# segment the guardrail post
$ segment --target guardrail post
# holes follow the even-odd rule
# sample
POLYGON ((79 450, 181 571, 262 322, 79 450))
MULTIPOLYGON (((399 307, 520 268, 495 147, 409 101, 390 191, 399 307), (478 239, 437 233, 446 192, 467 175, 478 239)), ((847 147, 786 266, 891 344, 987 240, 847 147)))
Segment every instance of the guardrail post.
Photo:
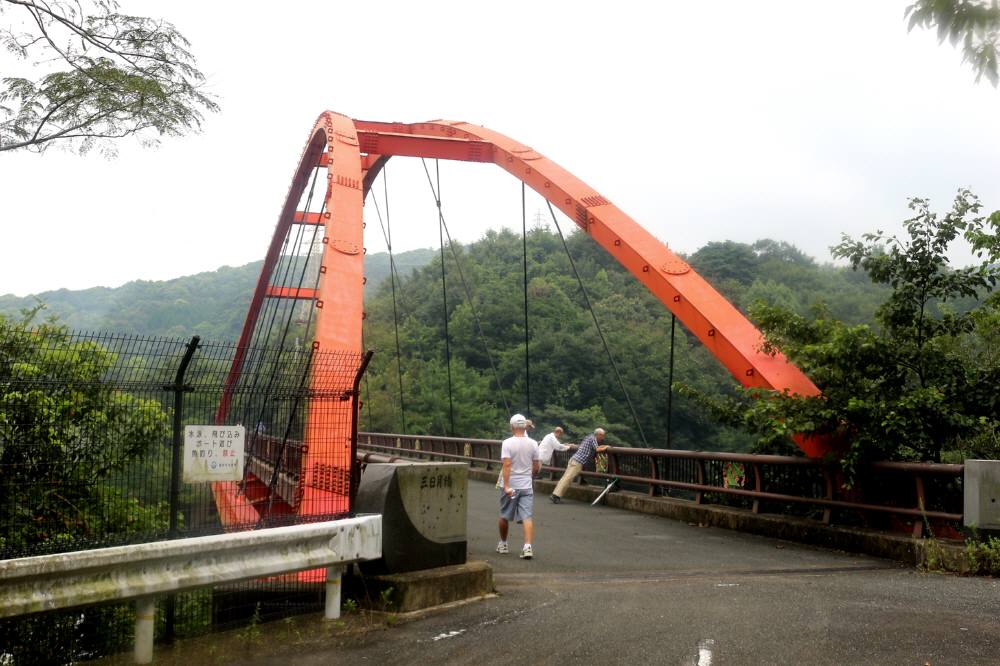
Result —
POLYGON ((153 656, 156 598, 150 596, 140 598, 135 601, 135 608, 136 614, 135 629, 134 661, 138 664, 147 664, 152 662, 153 656))
POLYGON ((341 610, 342 576, 345 570, 343 566, 327 566, 325 588, 325 612, 324 616, 326 620, 333 620, 340 618, 341 610))

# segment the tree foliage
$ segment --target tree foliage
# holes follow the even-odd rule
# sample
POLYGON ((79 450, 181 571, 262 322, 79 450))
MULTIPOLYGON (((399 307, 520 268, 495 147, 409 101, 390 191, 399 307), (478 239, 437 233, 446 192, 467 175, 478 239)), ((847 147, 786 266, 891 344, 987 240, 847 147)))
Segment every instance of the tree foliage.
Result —
MULTIPOLYGON (((642 447, 644 437, 651 447, 667 446, 671 313, 586 234, 573 234, 566 239, 637 415, 638 425, 619 386, 558 236, 541 228, 529 232, 528 245, 531 406, 525 405, 525 381, 522 247, 520 237, 508 231, 490 232, 478 242, 456 248, 473 300, 468 302, 452 255, 447 254, 448 322, 454 376, 476 374, 474 397, 453 395, 457 433, 464 436, 501 437, 506 411, 530 411, 541 432, 559 423, 575 439, 598 426, 607 428, 611 442, 642 447), (485 328, 482 340, 477 332, 476 315, 485 328), (459 426, 457 414, 469 420, 459 426)), ((444 341, 444 322, 439 259, 397 285, 404 415, 401 411, 391 296, 387 284, 367 303, 366 344, 377 350, 367 376, 368 390, 362 428, 395 433, 404 426, 411 432, 442 434, 449 426, 444 341)), ((731 242, 710 244, 689 258, 692 265, 741 308, 748 294, 782 295, 804 311, 822 299, 847 317, 871 317, 886 290, 857 280, 849 270, 820 265, 788 244, 766 239, 752 245, 731 242)), ((747 435, 713 421, 700 404, 674 394, 669 415, 671 447, 743 451, 751 444, 747 435)), ((675 338, 674 378, 713 396, 731 395, 737 385, 717 361, 678 322, 675 338)))
POLYGON ((963 62, 969 63, 975 72, 977 84, 984 75, 995 88, 1000 80, 998 73, 997 53, 1000 36, 1000 4, 995 0, 919 0, 906 9, 909 30, 916 27, 937 29, 939 41, 949 40, 952 45, 962 44, 963 62))
POLYGON ((56 142, 84 154, 95 146, 107 154, 115 154, 114 140, 135 135, 145 144, 156 144, 161 136, 179 136, 200 129, 204 113, 219 110, 211 96, 204 91, 204 75, 198 70, 187 39, 170 22, 120 13, 116 0, 0 0, 0 45, 40 75, 5 76, 0 87, 0 151, 24 149, 42 152, 56 142))
POLYGON ((101 377, 115 361, 115 356, 94 342, 71 340, 63 327, 49 323, 28 330, 29 317, 15 323, 0 316, 0 499, 0 522, 5 528, 0 540, 0 552, 23 553, 30 550, 53 551, 84 537, 118 533, 127 525, 131 532, 153 531, 166 521, 165 504, 143 505, 109 481, 153 446, 159 446, 167 432, 168 417, 157 401, 142 399, 101 383, 101 377))
POLYGON ((704 400, 723 420, 756 431, 760 448, 782 447, 793 432, 825 436, 841 447, 840 454, 848 471, 861 459, 900 459, 940 461, 945 451, 990 450, 1000 423, 1000 370, 994 326, 1000 316, 997 296, 990 296, 1000 278, 1000 213, 982 217, 980 203, 969 191, 961 190, 950 213, 939 218, 924 199, 910 200, 914 216, 904 222, 905 238, 875 232, 857 241, 846 236, 831 251, 874 282, 890 288, 887 300, 875 311, 876 325, 844 323, 819 306, 806 316, 782 306, 757 303, 750 311, 766 335, 768 352, 779 349, 804 370, 823 392, 821 397, 807 398, 758 390, 744 391, 739 399, 727 401, 704 400), (947 251, 960 236, 970 243, 980 262, 957 270, 949 265, 947 251), (963 299, 972 299, 973 307, 956 309, 963 299))

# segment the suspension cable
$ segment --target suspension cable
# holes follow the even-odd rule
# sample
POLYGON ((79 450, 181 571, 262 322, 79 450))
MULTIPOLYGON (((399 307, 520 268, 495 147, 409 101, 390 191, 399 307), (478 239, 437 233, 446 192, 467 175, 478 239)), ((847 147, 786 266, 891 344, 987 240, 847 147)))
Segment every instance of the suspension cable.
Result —
POLYGON ((437 180, 437 186, 435 198, 439 220, 439 232, 443 302, 443 316, 445 339, 447 375, 448 383, 449 413, 449 421, 450 425, 449 436, 454 436, 454 421, 453 406, 452 379, 450 362, 451 358, 450 347, 448 302, 447 297, 443 226, 443 215, 441 206, 439 161, 435 160, 437 180))
MULTIPOLYGON (((254 377, 252 387, 256 387, 259 375, 266 358, 266 348, 271 345, 271 340, 276 321, 284 318, 284 313, 290 309, 282 301, 287 299, 272 298, 273 306, 265 306, 265 316, 257 321, 261 324, 256 328, 256 333, 265 335, 257 365, 253 372, 254 377), (264 320, 268 320, 267 312, 270 308, 270 317, 265 326, 264 320), (282 317, 277 316, 281 309, 282 317)), ((289 243, 292 233, 286 233, 277 265, 269 277, 269 282, 274 283, 274 278, 278 277, 278 284, 283 286, 289 281, 293 261, 282 261, 282 257, 295 256, 301 244, 305 226, 300 224, 293 244, 289 243)), ((272 387, 289 326, 294 307, 292 307, 277 349, 273 367, 267 381, 267 392, 272 387)), ((312 179, 306 201, 306 214, 311 207, 318 176, 318 169, 314 169, 312 179)), ((256 425, 263 418, 265 407, 262 403, 253 423, 256 425)), ((310 253, 317 234, 318 227, 313 229, 313 237, 310 244, 310 253)), ((321 219, 325 204, 324 200, 319 214, 321 219)), ((301 278, 298 285, 301 289, 301 278)))
POLYGON ((666 448, 671 449, 672 411, 672 391, 674 368, 675 334, 676 316, 671 312, 671 326, 668 383, 667 416, 666 424, 667 434, 666 448))
MULTIPOLYGON (((289 250, 290 233, 286 232, 277 266, 269 277, 269 283, 278 274, 280 286, 286 284, 292 269, 293 260, 285 261, 283 267, 281 257, 286 256, 298 257, 299 248, 301 248, 304 225, 300 224, 291 251, 295 254, 286 254, 289 250)), ((259 334, 266 332, 266 337, 261 347, 256 366, 253 370, 253 380, 252 387, 256 386, 266 359, 266 352, 271 340, 271 333, 278 318, 279 302, 271 308, 270 320, 265 327, 262 320, 268 319, 265 306, 265 316, 259 319, 255 331, 259 334)), ((284 345, 294 313, 294 301, 291 308, 280 308, 289 313, 273 360, 273 366, 267 380, 266 389, 261 395, 269 394, 276 378, 281 357, 284 351, 284 345)), ((255 410, 253 405, 248 405, 245 414, 257 414, 249 421, 252 422, 254 441, 258 432, 258 426, 263 420, 267 406, 265 402, 261 402, 255 410)), ((301 290, 308 264, 318 233, 318 225, 315 225, 305 262, 302 262, 302 272, 299 277, 297 289, 301 290)), ((306 201, 305 213, 311 208, 319 171, 315 168, 306 201)), ((306 329, 308 334, 314 308, 310 308, 306 329)), ((250 462, 250 456, 247 456, 244 467, 244 479, 250 462)), ((269 492, 273 493, 276 476, 269 482, 269 492)), ((319 216, 321 220, 326 204, 325 199, 321 206, 319 216)), ((283 455, 286 441, 282 441, 279 455, 283 455)), ((311 363, 312 352, 310 352, 310 359, 307 364, 306 373, 311 363)), ((317 271, 316 285, 318 285, 319 271, 317 271)), ((275 462, 276 470, 281 458, 275 462)))
POLYGON ((377 200, 373 195, 372 200, 375 206, 381 230, 388 249, 390 268, 390 280, 392 297, 394 330, 396 354, 398 387, 400 406, 400 415, 401 433, 406 433, 405 405, 403 390, 401 362, 401 350, 399 338, 398 313, 397 305, 396 284, 397 272, 395 264, 391 238, 391 226, 389 216, 389 205, 387 185, 387 164, 382 171, 383 190, 386 209, 385 225, 382 216, 377 200))
MULTIPOLYGON (((504 405, 506 412, 510 413, 510 406, 502 387, 497 369, 487 344, 481 321, 472 291, 464 275, 461 263, 443 213, 439 210, 440 217, 456 267, 475 321, 478 334, 489 364, 502 401, 504 405)), ((437 201, 437 195, 425 161, 424 166, 432 195, 437 201)))
POLYGON ((591 314, 600 337, 630 411, 641 438, 645 447, 649 449, 649 446, 629 395, 626 389, 617 365, 612 355, 586 290, 571 254, 552 207, 551 202, 546 201, 549 210, 576 278, 588 309, 591 314))
POLYGON ((524 341, 526 389, 526 412, 530 417, 531 411, 530 384, 529 320, 528 295, 528 273, 526 211, 526 186, 523 180, 521 184, 522 214, 522 240, 523 256, 524 326, 524 341))

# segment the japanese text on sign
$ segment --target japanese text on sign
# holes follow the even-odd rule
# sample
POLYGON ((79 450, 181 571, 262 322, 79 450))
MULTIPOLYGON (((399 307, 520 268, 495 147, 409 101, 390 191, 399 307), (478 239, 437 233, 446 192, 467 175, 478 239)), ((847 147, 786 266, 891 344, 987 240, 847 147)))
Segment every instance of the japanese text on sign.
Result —
POLYGON ((189 425, 185 427, 183 479, 185 483, 193 483, 223 481, 237 481, 242 480, 244 465, 245 426, 231 426, 189 425))

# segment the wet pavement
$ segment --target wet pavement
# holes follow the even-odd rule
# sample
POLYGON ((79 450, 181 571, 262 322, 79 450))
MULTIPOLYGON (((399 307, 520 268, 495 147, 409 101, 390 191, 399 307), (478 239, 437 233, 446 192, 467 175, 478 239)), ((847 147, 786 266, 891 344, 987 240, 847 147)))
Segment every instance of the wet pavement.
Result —
MULTIPOLYGON (((886 561, 569 501, 553 506, 546 495, 536 496, 535 559, 520 561, 521 526, 511 526, 511 555, 496 555, 496 492, 491 484, 469 481, 469 559, 486 560, 494 566, 497 596, 336 641, 292 641, 240 662, 259 664, 567 664, 571 663, 711 665, 736 664, 1000 664, 1000 580, 988 578, 969 578, 921 572, 886 561)), ((269 625, 261 626, 266 641, 269 625)))

